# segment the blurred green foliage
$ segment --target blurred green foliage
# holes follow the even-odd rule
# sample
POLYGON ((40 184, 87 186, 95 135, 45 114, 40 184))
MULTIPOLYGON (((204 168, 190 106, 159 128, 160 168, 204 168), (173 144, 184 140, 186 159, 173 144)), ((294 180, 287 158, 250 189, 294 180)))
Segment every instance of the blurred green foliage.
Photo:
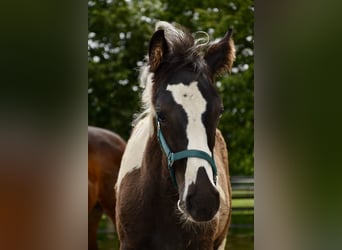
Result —
POLYGON ((135 113, 139 112, 141 90, 138 83, 139 68, 147 52, 149 39, 153 33, 154 25, 158 20, 178 23, 187 28, 192 32, 201 31, 207 32, 212 40, 223 36, 229 27, 233 28, 233 37, 236 45, 237 55, 231 74, 222 76, 217 78, 217 86, 224 103, 225 111, 221 119, 219 126, 228 144, 230 168, 231 175, 254 175, 254 111, 253 107, 254 99, 254 36, 253 30, 254 22, 254 1, 239 0, 231 1, 207 0, 182 0, 178 1, 142 0, 90 0, 88 5, 88 124, 111 129, 127 140, 131 130, 131 122, 135 113))

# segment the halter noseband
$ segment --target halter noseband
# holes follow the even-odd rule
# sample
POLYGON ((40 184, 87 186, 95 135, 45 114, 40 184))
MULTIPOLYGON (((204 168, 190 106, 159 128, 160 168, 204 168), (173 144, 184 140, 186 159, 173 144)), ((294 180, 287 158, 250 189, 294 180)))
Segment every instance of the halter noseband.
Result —
POLYGON ((171 151, 164 137, 160 127, 160 124, 157 117, 157 136, 161 147, 167 158, 168 163, 168 167, 172 181, 175 187, 177 188, 177 184, 175 176, 175 172, 173 167, 173 163, 178 160, 191 157, 200 158, 205 160, 208 161, 212 168, 214 180, 215 185, 216 184, 217 174, 217 168, 215 163, 212 157, 207 153, 203 151, 193 149, 180 151, 175 153, 171 151))

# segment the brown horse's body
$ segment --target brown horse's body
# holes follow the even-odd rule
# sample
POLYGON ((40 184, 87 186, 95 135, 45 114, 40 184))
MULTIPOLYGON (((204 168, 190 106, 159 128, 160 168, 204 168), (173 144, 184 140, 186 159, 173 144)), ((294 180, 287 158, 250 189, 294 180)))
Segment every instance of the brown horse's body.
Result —
POLYGON ((118 174, 121 160, 126 144, 124 140, 116 134, 104 129, 93 127, 88 127, 88 212, 89 216, 88 221, 88 248, 91 250, 97 249, 96 239, 96 235, 98 224, 102 214, 105 212, 111 219, 115 226, 115 196, 114 187, 118 174))

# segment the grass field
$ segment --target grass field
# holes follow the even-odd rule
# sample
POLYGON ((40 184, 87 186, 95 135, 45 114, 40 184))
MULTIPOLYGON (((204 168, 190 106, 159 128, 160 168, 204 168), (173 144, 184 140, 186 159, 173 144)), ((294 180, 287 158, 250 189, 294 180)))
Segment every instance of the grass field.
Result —
POLYGON ((233 199, 232 202, 232 207, 235 208, 239 208, 243 207, 254 208, 254 199, 233 199))

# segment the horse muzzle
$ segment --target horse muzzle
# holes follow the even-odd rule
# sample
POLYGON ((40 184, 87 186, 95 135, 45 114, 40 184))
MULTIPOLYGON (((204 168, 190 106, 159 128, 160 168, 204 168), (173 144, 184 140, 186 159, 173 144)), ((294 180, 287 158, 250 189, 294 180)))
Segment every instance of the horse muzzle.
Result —
POLYGON ((178 206, 180 210, 190 216, 191 219, 196 222, 204 222, 212 220, 218 211, 220 204, 220 198, 219 193, 215 187, 211 184, 204 168, 205 167, 200 167, 197 175, 196 182, 190 185, 186 196, 185 201, 179 203, 178 206))

